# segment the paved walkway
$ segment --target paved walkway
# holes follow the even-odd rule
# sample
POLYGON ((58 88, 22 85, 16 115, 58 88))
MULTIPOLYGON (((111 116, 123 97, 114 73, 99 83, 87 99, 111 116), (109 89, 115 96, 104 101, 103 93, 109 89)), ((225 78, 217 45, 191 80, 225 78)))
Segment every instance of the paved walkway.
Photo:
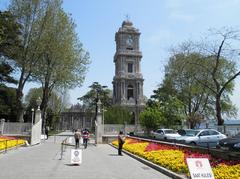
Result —
POLYGON ((70 179, 82 178, 87 179, 159 179, 165 179, 170 178, 147 166, 128 156, 129 155, 118 156, 116 149, 106 144, 96 145, 90 144, 87 149, 83 149, 83 163, 79 166, 72 166, 70 163, 70 151, 73 147, 69 146, 64 153, 62 160, 60 160, 61 156, 61 148, 60 141, 67 137, 61 136, 56 137, 54 143, 54 137, 51 137, 43 143, 35 146, 27 147, 22 147, 16 150, 8 151, 5 155, 4 153, 0 154, 0 178, 3 179, 70 179))

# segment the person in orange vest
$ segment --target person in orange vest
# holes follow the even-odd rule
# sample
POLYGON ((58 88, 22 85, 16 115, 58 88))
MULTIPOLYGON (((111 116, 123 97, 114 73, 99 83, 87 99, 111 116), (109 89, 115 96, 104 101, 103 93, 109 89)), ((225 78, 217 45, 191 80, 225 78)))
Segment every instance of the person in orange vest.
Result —
POLYGON ((89 131, 85 128, 82 132, 83 143, 85 150, 87 147, 89 136, 89 131))

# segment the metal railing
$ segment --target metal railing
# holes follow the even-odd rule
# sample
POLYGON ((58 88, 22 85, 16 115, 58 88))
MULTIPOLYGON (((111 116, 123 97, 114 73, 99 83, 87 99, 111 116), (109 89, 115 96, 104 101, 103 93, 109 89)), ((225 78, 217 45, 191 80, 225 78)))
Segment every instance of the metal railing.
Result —
POLYGON ((62 141, 61 146, 61 156, 60 160, 62 160, 63 154, 63 152, 67 151, 66 150, 67 144, 66 146, 67 142, 67 141, 69 137, 67 137, 62 141))

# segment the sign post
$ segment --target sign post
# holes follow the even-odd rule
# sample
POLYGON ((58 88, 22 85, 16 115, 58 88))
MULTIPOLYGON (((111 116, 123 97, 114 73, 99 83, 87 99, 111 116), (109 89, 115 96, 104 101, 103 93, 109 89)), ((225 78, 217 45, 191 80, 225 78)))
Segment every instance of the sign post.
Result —
POLYGON ((82 150, 80 149, 71 149, 71 164, 75 164, 80 165, 82 162, 82 150))
POLYGON ((211 168, 209 161, 207 158, 187 158, 187 163, 190 173, 192 179, 214 179, 214 175, 211 168))

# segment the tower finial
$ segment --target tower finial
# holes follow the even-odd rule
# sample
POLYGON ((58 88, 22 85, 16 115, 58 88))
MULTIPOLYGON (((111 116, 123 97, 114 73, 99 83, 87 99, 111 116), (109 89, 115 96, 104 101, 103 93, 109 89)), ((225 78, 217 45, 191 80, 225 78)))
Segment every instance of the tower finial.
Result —
POLYGON ((125 19, 126 17, 126 21, 130 21, 130 15, 128 14, 126 14, 125 19))

